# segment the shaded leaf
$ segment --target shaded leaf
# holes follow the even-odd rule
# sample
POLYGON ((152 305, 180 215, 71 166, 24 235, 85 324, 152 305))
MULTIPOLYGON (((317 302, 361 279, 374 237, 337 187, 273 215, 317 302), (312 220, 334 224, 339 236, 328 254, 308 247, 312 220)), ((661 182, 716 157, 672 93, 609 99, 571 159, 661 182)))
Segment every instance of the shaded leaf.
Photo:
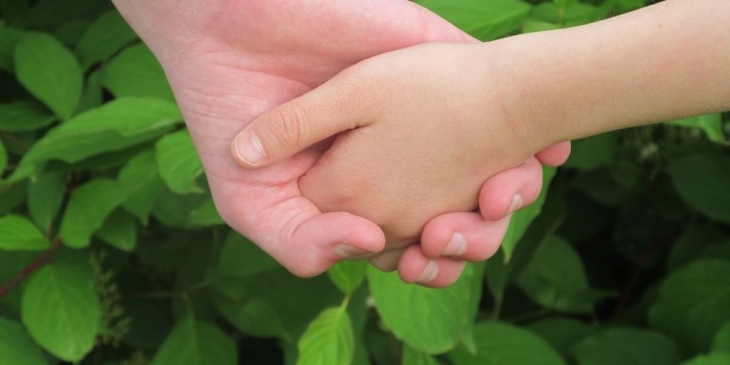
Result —
POLYGON ((730 321, 721 327, 714 339, 712 344, 711 351, 714 352, 726 352, 730 355, 730 321))
POLYGON ((448 355, 454 365, 490 364, 509 365, 515 364, 526 365, 565 365, 564 361, 551 347, 535 334, 523 329, 499 322, 488 322, 475 325, 474 332, 477 343, 477 354, 471 354, 461 346, 448 355))
POLYGON ((226 237, 217 267, 218 270, 217 275, 220 277, 240 277, 254 275, 282 267, 274 259, 263 251, 256 245, 256 244, 232 230, 226 237))
POLYGON ((146 224, 148 220, 149 213, 153 206, 158 196, 164 188, 164 183, 159 175, 153 150, 146 150, 131 159, 120 171, 117 179, 120 185, 124 186, 129 192, 129 194, 122 204, 124 208, 135 216, 141 223, 146 224))
POLYGON ((76 51, 83 69, 87 68, 96 62, 106 59, 127 44, 137 38, 136 34, 127 24, 117 10, 113 9, 106 12, 96 19, 88 28, 81 37, 76 47, 76 51))
POLYGON ((700 253, 705 249, 716 243, 730 240, 730 237, 725 234, 722 229, 715 225, 693 225, 675 242, 671 250, 670 255, 667 261, 667 266, 670 272, 676 270, 684 266, 697 258, 700 253))
POLYGON ((527 326, 531 331, 537 334, 546 341, 556 350, 564 356, 568 355, 573 346, 595 332, 595 328, 590 327, 584 323, 574 319, 564 318, 549 318, 531 324, 527 326))
POLYGON ((122 210, 117 209, 110 214, 105 220, 103 224, 96 234, 100 239, 122 251, 128 252, 135 251, 137 231, 134 217, 122 210))
POLYGON ((659 297, 649 311, 649 321, 651 326, 666 333, 676 340, 680 346, 694 352, 706 351, 709 347, 712 340, 723 324, 730 321, 730 268, 730 262, 718 260, 706 260, 692 263, 673 273, 666 278, 662 284, 659 293, 659 297))
POLYGON ((0 249, 11 251, 20 250, 31 251, 49 249, 50 243, 34 224, 22 216, 10 214, 0 217, 0 249))
POLYGON ((354 335, 350 319, 348 314, 344 307, 324 309, 309 325, 300 339, 298 343, 299 357, 296 365, 343 364, 348 364, 352 361, 354 350, 354 335))
POLYGON ((28 192, 28 207, 31 215, 38 226, 45 231, 48 231, 51 226, 61 207, 66 187, 66 173, 60 172, 43 171, 37 176, 36 180, 29 183, 28 192))
POLYGON ((60 119, 68 119, 74 112, 81 96, 83 78, 80 67, 74 56, 59 42, 47 34, 30 33, 25 35, 16 46, 14 56, 15 72, 19 82, 32 94, 40 100, 54 112, 60 119))
POLYGON ((605 133, 590 137, 573 141, 571 147, 571 155, 564 165, 566 167, 570 167, 585 171, 594 169, 610 163, 613 159, 613 155, 617 145, 617 133, 605 133))
POLYGON ((63 360, 74 361, 82 359, 93 347, 100 323, 101 313, 100 305, 96 295, 94 278, 89 267, 85 263, 76 261, 56 261, 52 264, 46 265, 31 277, 23 294, 21 311, 23 322, 34 340, 50 353, 63 360))
POLYGON ((476 38, 482 41, 492 40, 509 34, 517 30, 528 15, 531 8, 529 4, 519 0, 492 0, 488 1, 472 0, 454 0, 450 1, 430 0, 416 0, 417 3, 429 9, 476 38))
POLYGON ((89 21, 94 19, 112 6, 109 2, 94 0, 40 0, 35 3, 31 12, 31 24, 37 27, 49 28, 53 28, 65 23, 75 21, 89 21))
POLYGON ((612 365, 616 364, 629 365, 670 365, 677 364, 680 360, 680 354, 676 346, 670 339, 659 333, 643 330, 624 328, 614 328, 604 332, 587 338, 575 346, 572 352, 580 365, 612 365))
POLYGON ((189 314, 180 320, 166 339, 154 357, 151 365, 167 365, 171 364, 182 365, 234 365, 238 363, 235 346, 232 340, 212 324, 196 320, 189 314))
POLYGON ((67 246, 75 248, 81 248, 89 245, 92 234, 100 228, 106 218, 126 197, 125 191, 116 181, 105 179, 95 179, 79 187, 72 193, 61 224, 59 233, 67 246))
POLYGON ((166 183, 170 190, 178 194, 199 193, 204 192, 195 182, 197 178, 203 174, 203 168, 192 141, 189 133, 186 129, 173 133, 167 134, 156 143, 156 158, 161 177, 166 183))
POLYGON ((102 73, 102 85, 118 97, 132 96, 147 97, 152 97, 174 102, 174 96, 161 66, 152 53, 142 42, 126 49, 104 66, 102 73))
POLYGON ((179 111, 175 105, 161 100, 138 98, 123 98, 105 104, 99 108, 90 110, 75 117, 52 129, 29 150, 21 163, 26 165, 49 159, 56 159, 71 163, 80 161, 88 157, 106 152, 119 150, 154 138, 168 131, 176 124, 181 122, 181 117, 179 111))
POLYGON ((730 223, 730 209, 726 209, 730 204, 730 191, 725 187, 730 186, 730 157, 724 154, 708 154, 696 153, 671 161, 669 167, 670 174, 680 196, 693 207, 711 218, 730 223))
POLYGON ((4 318, 0 317, 0 364, 46 365, 48 363, 40 350, 32 341, 22 327, 18 324, 4 318))
POLYGON ((694 358, 689 361, 682 363, 682 365, 725 365, 730 364, 730 354, 724 353, 715 353, 708 355, 701 355, 694 358))
POLYGON ((328 276, 333 283, 345 294, 349 294, 355 291, 362 283, 366 277, 368 265, 366 261, 353 261, 343 260, 338 263, 327 271, 328 276))
POLYGON ((191 212, 190 216, 189 221, 193 224, 201 226, 212 226, 225 224, 225 223, 218 212, 216 207, 212 198, 209 198, 198 207, 191 212))
POLYGON ((403 347, 403 358, 402 365, 440 365, 438 361, 436 361, 434 357, 405 344, 403 347))
POLYGON ((14 63, 13 56, 16 45, 19 43, 24 33, 20 30, 1 24, 0 25, 0 70, 4 70, 10 72, 14 72, 14 63))
POLYGON ((42 106, 37 103, 24 100, 5 104, 0 104, 0 129, 12 132, 26 131, 35 130, 49 125, 54 122, 57 118, 51 114, 42 106))

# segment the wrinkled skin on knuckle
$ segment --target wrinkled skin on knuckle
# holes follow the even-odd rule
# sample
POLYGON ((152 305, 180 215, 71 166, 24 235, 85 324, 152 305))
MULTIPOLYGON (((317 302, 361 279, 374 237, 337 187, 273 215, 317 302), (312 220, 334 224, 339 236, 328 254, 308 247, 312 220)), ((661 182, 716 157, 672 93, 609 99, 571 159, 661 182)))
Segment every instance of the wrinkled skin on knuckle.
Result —
POLYGON ((302 136, 307 132, 302 129, 306 128, 307 124, 310 120, 304 108, 293 102, 277 113, 275 119, 269 125, 273 136, 277 139, 278 145, 286 149, 299 146, 301 142, 302 136))

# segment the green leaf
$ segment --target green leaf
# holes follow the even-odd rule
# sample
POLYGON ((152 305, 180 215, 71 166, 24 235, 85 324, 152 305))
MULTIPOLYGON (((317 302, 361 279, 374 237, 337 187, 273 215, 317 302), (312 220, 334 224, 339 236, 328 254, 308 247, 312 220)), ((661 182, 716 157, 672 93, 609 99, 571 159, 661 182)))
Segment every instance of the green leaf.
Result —
POLYGON ((700 352, 708 349, 713 338, 723 325, 730 320, 730 266, 730 262, 718 260, 707 260, 692 263, 673 273, 665 279, 661 286, 658 299, 650 309, 649 314, 649 321, 651 326, 666 333, 676 340, 681 346, 694 352, 700 352))
POLYGON ((212 198, 208 198, 198 207, 191 211, 189 221, 193 224, 200 226, 210 226, 221 225, 225 224, 225 223, 218 212, 214 202, 212 198))
POLYGON ((226 238, 221 253, 217 268, 218 270, 217 275, 220 277, 242 277, 254 275, 282 267, 274 259, 263 251, 255 244, 235 231, 231 231, 226 238))
POLYGON ((43 267, 30 278, 22 298, 22 319, 34 340, 46 350, 60 359, 71 362, 80 360, 92 349, 100 326, 101 311, 95 288, 95 282, 90 268, 84 262, 64 260, 57 260, 53 263, 43 267))
POLYGON ((186 129, 166 135, 157 142, 156 147, 156 158, 160 174, 170 189, 177 194, 202 193, 203 191, 195 182, 198 177, 202 175, 203 171, 202 165, 196 151, 189 133, 186 129))
POLYGON ((590 327, 584 323, 574 319, 564 318, 551 318, 532 323, 527 327, 533 332, 537 334, 546 341, 556 350, 564 356, 568 355, 571 349, 579 342, 595 332, 595 328, 590 327))
POLYGON ((366 261, 349 261, 345 260, 340 262, 328 270, 327 274, 331 281, 345 294, 349 294, 357 290, 366 277, 368 265, 366 261))
POLYGON ((80 60, 83 69, 87 68, 96 62, 104 60, 138 37, 116 10, 112 9, 103 14, 93 22, 82 36, 76 46, 76 53, 80 60))
POLYGON ((705 224, 706 225, 694 225, 690 226, 687 232, 677 239, 672 248, 667 263, 667 267, 669 271, 674 271, 686 265, 698 257, 701 252, 716 243, 730 241, 730 236, 726 235, 722 229, 718 226, 705 224))
POLYGON ((701 355, 694 358, 689 361, 682 363, 682 365, 725 365, 730 364, 730 354, 724 353, 715 353, 708 355, 701 355))
POLYGON ((149 213, 153 206, 158 196, 164 188, 164 183, 159 175, 155 158, 154 151, 150 149, 143 152, 132 158, 120 171, 118 177, 119 184, 129 191, 129 195, 122 204, 124 208, 135 216, 142 224, 147 224, 149 213))
POLYGON ((4 318, 0 317, 0 364, 46 365, 48 363, 40 350, 32 341, 20 325, 4 318))
POLYGON ((403 349, 403 356, 402 365, 440 365, 440 363, 433 357, 406 344, 404 344, 403 349))
POLYGON ((212 364, 221 365, 233 365, 238 364, 236 350, 233 341, 216 327, 208 323, 195 320, 189 313, 177 323, 162 345, 152 361, 152 365, 208 365, 212 364))
POLYGON ((64 23, 75 21, 92 20, 111 7, 110 3, 105 1, 91 0, 41 0, 34 3, 32 10, 31 17, 32 25, 41 28, 55 28, 64 23))
POLYGON ((122 251, 129 252, 135 251, 137 231, 134 217, 122 210, 117 209, 108 216, 101 227, 96 234, 100 239, 122 251))
POLYGON ((61 24, 52 34, 56 39, 69 48, 74 47, 85 31, 86 31, 90 24, 90 22, 86 21, 74 21, 61 24))
POLYGON ((501 249, 504 254, 504 261, 509 262, 516 245, 525 233, 530 224, 540 213, 545 200, 550 183, 555 175, 556 169, 549 167, 543 167, 543 184, 541 193, 534 203, 513 213, 508 229, 502 241, 501 249))
POLYGON ((477 342, 477 354, 471 354, 461 346, 448 355, 454 365, 492 364, 509 365, 515 364, 526 365, 565 365, 564 361, 550 346, 537 336, 529 331, 500 322, 478 323, 474 328, 475 338, 477 342))
POLYGON ((107 179, 96 179, 84 184, 76 189, 71 196, 60 227, 60 235, 67 246, 75 248, 82 248, 89 245, 92 234, 100 228, 106 218, 126 197, 124 189, 115 181, 107 179))
POLYGON ((118 97, 133 96, 154 97, 174 102, 174 96, 161 66, 152 53, 144 44, 140 43, 126 49, 104 66, 102 74, 102 85, 118 97))
POLYGON ((3 15, 3 21, 7 24, 23 29, 27 28, 29 20, 30 8, 26 0, 5 0, 0 2, 0 10, 3 15))
POLYGON ((348 364, 352 361, 354 350, 354 336, 351 322, 348 314, 344 307, 329 308, 324 310, 311 322, 298 342, 299 357, 297 361, 297 365, 341 364, 348 364))
POLYGON ((107 152, 120 150, 154 138, 168 131, 176 124, 181 123, 181 117, 179 111, 175 105, 161 100, 140 98, 123 98, 105 104, 99 108, 90 110, 71 119, 51 130, 28 151, 21 164, 29 164, 50 159, 60 160, 71 163, 80 161, 88 157, 107 152))
POLYGON ((20 30, 0 24, 0 70, 4 70, 10 72, 14 72, 14 65, 13 56, 16 45, 19 43, 24 33, 20 30))
POLYGON ((711 141, 724 144, 728 142, 723 132, 722 121, 721 114, 717 113, 718 114, 712 114, 687 118, 670 122, 670 124, 691 128, 698 128, 704 132, 711 141))
POLYGON ((50 248, 50 243, 38 229, 35 225, 24 217, 18 215, 11 214, 0 217, 0 249, 12 251, 19 250, 26 250, 30 251, 39 250, 44 250, 50 248))
POLYGON ((8 159, 8 152, 5 147, 5 145, 1 139, 0 142, 0 177, 2 176, 7 165, 8 159))
POLYGON ((566 167, 570 167, 585 171, 592 170, 610 163, 613 159, 613 155, 617 145, 617 133, 605 133, 594 136, 577 140, 572 142, 571 151, 571 155, 564 165, 566 167))
POLYGON ((481 41, 492 40, 507 35, 517 30, 528 15, 531 8, 529 4, 519 0, 492 0, 488 1, 476 0, 453 0, 449 1, 435 0, 416 0, 417 3, 431 10, 453 24, 481 41))
POLYGON ((61 207, 66 187, 66 173, 60 172, 42 171, 34 182, 30 182, 28 190, 28 207, 31 215, 38 226, 45 231, 49 231, 50 228, 61 207))
POLYGON ((714 339, 712 344, 711 351, 714 352, 725 352, 730 354, 730 321, 729 321, 722 327, 721 327, 714 339))
POLYGON ((680 354, 675 344, 662 334, 643 330, 624 328, 614 328, 605 332, 587 338, 573 348, 573 353, 580 365, 612 365, 616 364, 629 365, 670 365, 677 364, 680 360, 680 354))
POLYGON ((696 153, 670 162, 669 172, 680 196, 693 207, 711 218, 725 222, 730 222, 730 192, 727 188, 730 184, 730 157, 724 154, 706 154, 696 153))
POLYGON ((369 284, 376 308, 383 322, 394 334, 398 338, 417 349, 429 354, 437 354, 445 352, 455 347, 461 338, 468 321, 472 320, 469 308, 470 300, 470 292, 472 288, 473 272, 468 270, 450 287, 443 289, 432 289, 404 283, 396 273, 383 273, 371 267, 368 271, 368 278, 369 284))
POLYGON ((536 20, 527 20, 523 25, 522 29, 522 33, 529 33, 545 31, 559 29, 561 27, 554 23, 544 21, 536 20))
POLYGON ((37 103, 23 100, 5 104, 0 104, 0 129, 11 132, 29 131, 39 129, 49 125, 54 122, 57 118, 51 114, 42 106, 37 103))
POLYGON ((537 253, 518 279, 518 284, 530 298, 544 307, 555 310, 576 313, 588 313, 592 312, 594 301, 601 297, 591 293, 585 269, 579 255, 569 243, 561 238, 553 236, 548 241, 537 253))
POLYGON ((64 120, 70 118, 77 106, 81 96, 83 77, 79 64, 72 54, 59 42, 48 34, 30 33, 24 36, 16 46, 14 55, 15 71, 19 82, 32 94, 46 105, 60 118, 64 120))

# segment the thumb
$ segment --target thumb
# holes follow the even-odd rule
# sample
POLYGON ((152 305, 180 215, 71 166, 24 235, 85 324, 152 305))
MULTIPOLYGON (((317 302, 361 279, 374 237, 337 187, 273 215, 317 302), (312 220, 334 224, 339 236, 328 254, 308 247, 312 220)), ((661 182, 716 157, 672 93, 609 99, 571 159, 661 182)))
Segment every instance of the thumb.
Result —
POLYGON ((358 127, 358 102, 358 98, 349 97, 349 87, 340 87, 338 83, 329 82, 292 101, 286 103, 264 114, 253 121, 241 132, 236 136, 232 144, 231 152, 236 161, 242 166, 248 168, 264 167, 283 160, 316 143, 340 132, 358 127))

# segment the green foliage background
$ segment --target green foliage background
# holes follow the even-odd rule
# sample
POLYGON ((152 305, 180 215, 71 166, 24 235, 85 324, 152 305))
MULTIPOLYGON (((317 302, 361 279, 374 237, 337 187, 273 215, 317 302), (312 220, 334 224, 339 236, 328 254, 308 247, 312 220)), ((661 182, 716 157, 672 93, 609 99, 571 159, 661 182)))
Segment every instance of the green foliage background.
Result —
MULTIPOLYGON (((0 193, 0 365, 83 364, 277 364, 552 364, 701 365, 730 364, 730 194, 730 161, 725 136, 728 114, 707 115, 658 126, 607 134, 575 142, 573 155, 564 168, 546 171, 546 187, 538 203, 515 214, 502 250, 488 262, 469 265, 463 277, 449 289, 433 290, 402 284, 395 274, 378 272, 359 262, 344 262, 320 277, 306 280, 293 277, 246 239, 227 228, 216 213, 195 151, 158 62, 106 0, 0 0, 0 193)), ((425 5, 481 40, 583 24, 644 6, 643 0, 419 0, 425 5)))

